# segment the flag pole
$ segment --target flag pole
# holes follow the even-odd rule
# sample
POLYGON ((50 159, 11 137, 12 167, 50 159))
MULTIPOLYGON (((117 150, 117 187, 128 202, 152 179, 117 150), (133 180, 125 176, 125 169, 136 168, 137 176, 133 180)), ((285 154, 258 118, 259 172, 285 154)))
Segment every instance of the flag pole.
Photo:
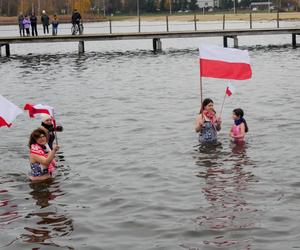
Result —
POLYGON ((202 78, 200 75, 200 95, 201 105, 202 107, 203 99, 203 93, 202 82, 202 78))
POLYGON ((225 101, 227 93, 226 95, 226 90, 225 93, 222 104, 221 109, 219 114, 219 118, 221 118, 222 114, 225 101))
POLYGON ((53 118, 55 122, 54 131, 56 145, 58 145, 58 140, 56 130, 56 121, 54 113, 54 110, 53 113, 53 118))

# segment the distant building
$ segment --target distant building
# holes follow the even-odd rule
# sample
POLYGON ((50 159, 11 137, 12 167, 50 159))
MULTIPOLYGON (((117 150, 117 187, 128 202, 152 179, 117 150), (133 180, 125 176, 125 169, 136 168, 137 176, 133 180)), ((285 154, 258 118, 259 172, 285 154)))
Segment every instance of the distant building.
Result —
POLYGON ((250 4, 250 8, 252 11, 265 10, 272 10, 274 9, 274 5, 273 3, 269 1, 270 2, 251 2, 250 4))
POLYGON ((198 0, 197 3, 200 9, 204 7, 206 8, 210 8, 219 7, 219 0, 198 0))

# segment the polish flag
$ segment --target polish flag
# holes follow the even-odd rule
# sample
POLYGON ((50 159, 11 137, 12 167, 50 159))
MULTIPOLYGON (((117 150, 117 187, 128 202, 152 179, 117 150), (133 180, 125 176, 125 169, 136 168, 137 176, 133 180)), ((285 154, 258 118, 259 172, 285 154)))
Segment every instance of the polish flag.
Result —
POLYGON ((233 85, 230 83, 228 83, 226 89, 226 94, 228 97, 235 93, 235 89, 233 85))
POLYGON ((12 125, 12 121, 15 120, 16 117, 23 112, 21 109, 14 104, 7 100, 7 99, 0 95, 0 128, 1 126, 5 126, 9 127, 12 125))
POLYGON ((225 79, 242 80, 251 79, 252 73, 249 55, 248 51, 230 48, 224 48, 215 46, 207 45, 201 45, 199 49, 200 75, 202 77, 220 78, 225 79))
POLYGON ((47 114, 51 116, 52 118, 54 115, 54 108, 50 106, 41 104, 37 104, 35 105, 27 103, 24 107, 24 110, 28 110, 29 111, 29 115, 31 118, 35 117, 36 114, 47 114))

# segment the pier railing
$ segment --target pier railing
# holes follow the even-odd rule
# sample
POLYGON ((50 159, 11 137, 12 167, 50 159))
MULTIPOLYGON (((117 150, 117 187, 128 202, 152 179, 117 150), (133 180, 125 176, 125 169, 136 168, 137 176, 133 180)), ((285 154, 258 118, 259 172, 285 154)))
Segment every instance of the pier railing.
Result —
POLYGON ((234 47, 238 47, 238 36, 267 35, 290 34, 292 37, 292 43, 293 47, 297 46, 296 36, 300 34, 300 27, 287 22, 282 26, 286 27, 279 27, 280 13, 271 13, 276 17, 270 22, 255 22, 255 18, 253 18, 253 13, 249 13, 249 21, 241 20, 226 22, 226 16, 221 14, 222 21, 204 22, 200 19, 201 15, 194 15, 193 18, 184 22, 174 21, 170 21, 173 16, 166 16, 164 21, 152 22, 142 21, 140 16, 136 20, 124 21, 114 21, 110 19, 106 22, 90 23, 86 24, 82 35, 71 35, 70 24, 61 24, 59 31, 57 36, 45 35, 20 37, 18 34, 18 26, 4 26, 0 27, 0 53, 1 56, 1 47, 5 47, 5 52, 8 57, 10 54, 10 44, 21 43, 38 43, 61 42, 79 42, 78 48, 80 53, 84 53, 84 41, 91 41, 125 40, 148 39, 153 39, 153 51, 160 51, 162 48, 161 39, 172 38, 212 37, 223 37, 223 43, 224 47, 228 46, 227 39, 233 39, 233 43, 234 47), (1 29, 8 28, 5 32, 1 29), (9 35, 12 31, 13 35, 9 35))

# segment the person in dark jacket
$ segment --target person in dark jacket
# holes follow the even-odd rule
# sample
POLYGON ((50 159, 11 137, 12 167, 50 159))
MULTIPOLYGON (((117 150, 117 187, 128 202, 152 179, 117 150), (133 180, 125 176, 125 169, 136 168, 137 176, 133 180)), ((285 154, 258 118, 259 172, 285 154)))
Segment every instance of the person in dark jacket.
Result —
POLYGON ((82 19, 80 13, 76 10, 78 9, 74 9, 72 16, 72 23, 75 29, 76 24, 78 27, 79 33, 81 33, 80 29, 80 25, 81 19, 82 19))
POLYGON ((45 131, 47 132, 48 138, 48 144, 51 150, 52 150, 53 146, 53 142, 55 141, 56 136, 56 132, 61 132, 63 131, 63 127, 62 126, 58 126, 54 127, 53 119, 50 115, 46 114, 43 114, 41 115, 42 119, 41 128, 45 131))
POLYGON ((45 35, 47 31, 47 34, 49 34, 49 26, 50 20, 48 15, 47 15, 45 10, 42 11, 41 21, 43 25, 43 31, 45 35))
POLYGON ((32 36, 38 36, 37 29, 37 18, 34 12, 33 12, 30 17, 31 26, 32 32, 32 36))
POLYGON ((19 30, 20 36, 25 36, 25 29, 23 23, 24 17, 22 13, 20 13, 20 15, 18 17, 19 30))

